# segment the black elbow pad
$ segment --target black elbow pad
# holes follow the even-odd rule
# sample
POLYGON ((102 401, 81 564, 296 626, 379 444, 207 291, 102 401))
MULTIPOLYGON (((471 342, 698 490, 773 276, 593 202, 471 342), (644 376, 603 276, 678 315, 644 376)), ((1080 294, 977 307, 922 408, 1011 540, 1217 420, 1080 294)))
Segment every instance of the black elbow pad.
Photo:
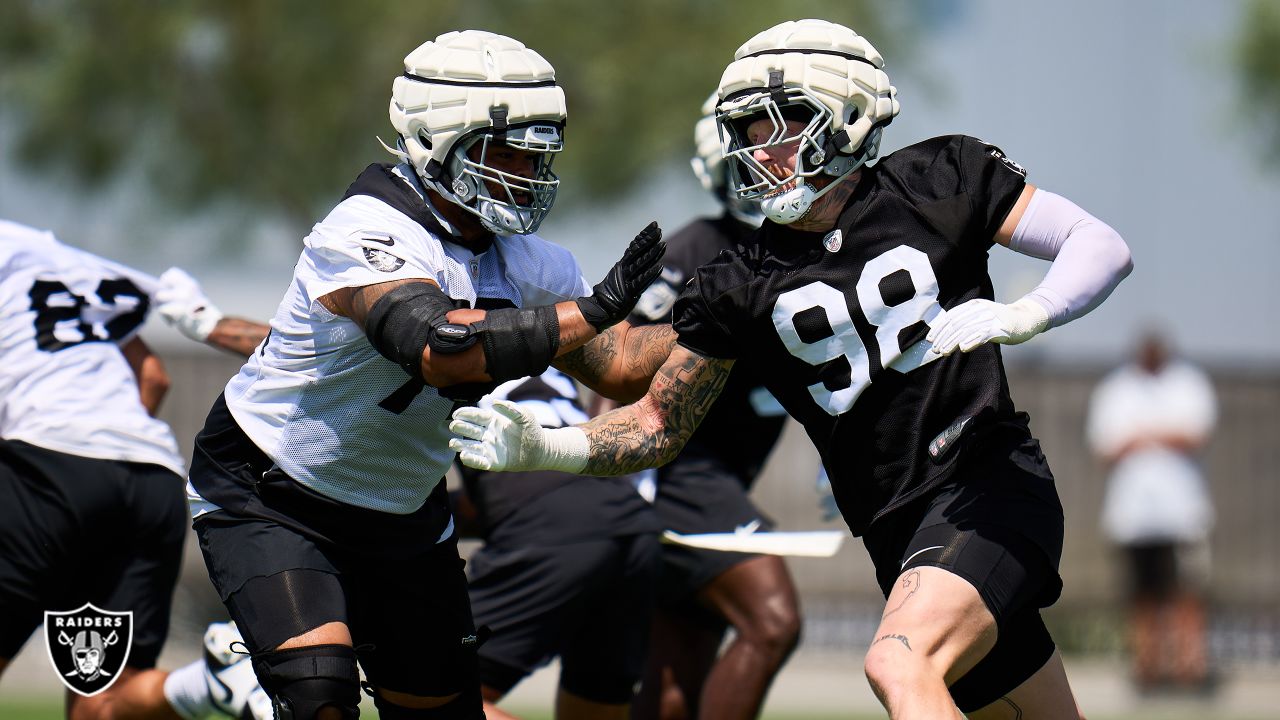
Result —
POLYGON ((448 323, 446 314, 455 308, 454 302, 437 286, 424 282, 416 282, 400 286, 383 295, 371 308, 365 326, 365 332, 370 342, 379 353, 399 366, 412 377, 424 380, 421 368, 423 354, 429 345, 433 351, 444 353, 461 352, 478 341, 477 331, 471 326, 448 323))
POLYGON ((400 286, 382 296, 371 308, 365 326, 367 337, 380 354, 397 364, 412 377, 425 381, 421 370, 422 358, 427 346, 435 353, 450 354, 464 351, 482 340, 487 372, 494 381, 499 382, 541 374, 549 365, 559 349, 559 323, 554 305, 526 309, 507 308, 487 311, 484 321, 469 325, 448 322, 447 313, 456 308, 454 302, 437 286, 423 281, 400 286))

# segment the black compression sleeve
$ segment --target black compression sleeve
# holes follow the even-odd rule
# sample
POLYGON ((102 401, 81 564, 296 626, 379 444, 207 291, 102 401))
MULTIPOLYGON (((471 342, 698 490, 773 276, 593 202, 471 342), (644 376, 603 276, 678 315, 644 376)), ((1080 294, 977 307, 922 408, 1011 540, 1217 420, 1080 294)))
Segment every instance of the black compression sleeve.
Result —
POLYGON ((529 309, 506 308, 488 311, 483 322, 483 345, 487 372, 492 379, 500 382, 542 374, 555 357, 559 347, 559 326, 555 306, 541 306, 529 309))

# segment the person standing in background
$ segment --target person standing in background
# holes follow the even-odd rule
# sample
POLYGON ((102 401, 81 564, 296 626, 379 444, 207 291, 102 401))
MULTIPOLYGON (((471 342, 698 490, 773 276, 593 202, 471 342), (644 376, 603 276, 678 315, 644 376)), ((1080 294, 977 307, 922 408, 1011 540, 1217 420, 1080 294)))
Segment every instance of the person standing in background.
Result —
POLYGON ((1125 557, 1131 600, 1134 681, 1145 692, 1167 684, 1189 689, 1203 689, 1210 680, 1206 649, 1204 583, 1208 568, 1208 536, 1215 516, 1199 458, 1216 422, 1216 400, 1210 381, 1203 371, 1187 362, 1171 358, 1167 343, 1153 332, 1142 339, 1134 360, 1110 373, 1091 395, 1086 435, 1095 454, 1108 466, 1109 474, 1101 521, 1104 532, 1125 557))

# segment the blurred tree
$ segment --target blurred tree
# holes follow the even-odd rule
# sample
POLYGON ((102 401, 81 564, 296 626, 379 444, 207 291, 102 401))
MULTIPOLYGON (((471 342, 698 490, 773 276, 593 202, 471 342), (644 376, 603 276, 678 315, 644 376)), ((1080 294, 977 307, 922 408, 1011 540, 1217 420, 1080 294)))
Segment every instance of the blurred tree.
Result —
POLYGON ((1242 15, 1236 57, 1240 68, 1245 104, 1256 115, 1249 120, 1265 135, 1268 146, 1268 159, 1272 164, 1280 166, 1280 50, 1280 3, 1275 0, 1252 0, 1242 15))
POLYGON ((16 124, 16 157, 28 168, 67 171, 91 188, 126 170, 140 168, 151 177, 158 202, 189 208, 227 199, 249 208, 282 210, 303 228, 334 200, 365 163, 388 159, 373 137, 393 134, 385 113, 392 79, 410 49, 450 29, 479 28, 514 36, 548 57, 567 95, 570 112, 567 148, 556 165, 566 193, 593 198, 616 197, 658 164, 690 152, 692 121, 737 46, 757 31, 788 18, 821 17, 853 26, 883 48, 902 38, 868 0, 803 0, 784 4, 765 0, 646 0, 629 4, 574 0, 379 2, 252 1, 10 0, 0 27, 0 86, 6 118, 16 124))

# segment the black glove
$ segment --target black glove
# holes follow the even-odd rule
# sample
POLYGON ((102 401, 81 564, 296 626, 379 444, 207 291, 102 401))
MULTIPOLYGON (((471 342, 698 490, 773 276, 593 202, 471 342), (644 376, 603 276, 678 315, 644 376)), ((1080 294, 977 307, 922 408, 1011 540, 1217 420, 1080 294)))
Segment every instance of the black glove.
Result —
POLYGON ((662 241, 662 232, 655 221, 644 228, 629 245, 621 259, 617 262, 601 282, 594 287, 592 296, 578 298, 576 302, 585 319, 599 332, 621 321, 627 317, 644 291, 660 273, 662 269, 661 261, 665 252, 665 245, 662 241))

